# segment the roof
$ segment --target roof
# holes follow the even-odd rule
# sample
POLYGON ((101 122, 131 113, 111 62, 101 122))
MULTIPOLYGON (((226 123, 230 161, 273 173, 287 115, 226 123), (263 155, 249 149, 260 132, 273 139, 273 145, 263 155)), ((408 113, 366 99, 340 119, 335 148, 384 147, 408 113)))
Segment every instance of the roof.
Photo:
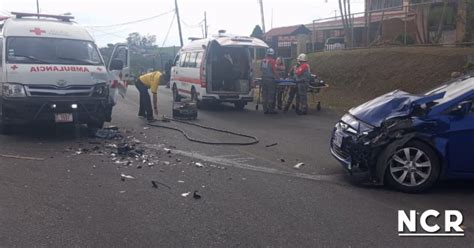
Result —
POLYGON ((311 32, 308 28, 304 27, 306 26, 302 24, 300 25, 274 28, 270 30, 264 34, 264 37, 285 36, 291 36, 301 34, 307 34, 311 32))
POLYGON ((58 21, 41 19, 29 18, 10 18, 5 21, 3 29, 3 36, 32 37, 60 38, 82 40, 93 41, 92 37, 85 28, 79 26, 72 22, 58 21))
MULTIPOLYGON (((323 21, 314 20, 314 24, 310 23, 305 25, 309 30, 317 30, 315 31, 322 30, 343 29, 344 27, 341 19, 335 19, 333 18, 329 20, 323 21)), ((385 21, 392 19, 398 19, 396 18, 402 19, 405 17, 405 13, 385 13, 384 18, 385 21)), ((365 16, 359 16, 354 18, 354 27, 356 28, 365 27, 365 16)), ((382 17, 380 14, 375 14, 371 16, 370 21, 371 23, 380 22, 382 17)), ((414 13, 409 13, 408 18, 412 17, 414 13)))
POLYGON ((193 50, 203 50, 203 45, 207 46, 210 41, 216 41, 219 45, 223 46, 232 47, 258 47, 267 48, 268 46, 261 40, 257 38, 244 36, 228 35, 222 35, 218 36, 214 36, 210 38, 197 39, 192 41, 181 49, 184 51, 193 50))

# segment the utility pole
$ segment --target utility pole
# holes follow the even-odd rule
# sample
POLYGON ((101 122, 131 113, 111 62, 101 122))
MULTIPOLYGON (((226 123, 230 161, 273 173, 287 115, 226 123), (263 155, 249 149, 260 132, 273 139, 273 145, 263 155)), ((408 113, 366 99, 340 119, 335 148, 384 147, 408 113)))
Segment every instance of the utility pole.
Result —
POLYGON ((208 32, 207 19, 206 10, 204 13, 204 31, 205 37, 203 38, 207 38, 208 36, 208 32))
POLYGON ((180 20, 178 5, 177 0, 175 0, 175 8, 176 14, 178 25, 180 39, 180 43, 181 47, 183 47, 183 43, 182 32, 180 20))
MULTIPOLYGON (((39 14, 39 0, 36 0, 37 14, 39 14)), ((39 20, 39 15, 38 18, 39 20)))
POLYGON ((265 24, 264 12, 263 5, 263 0, 259 0, 261 15, 262 23, 262 27, 263 33, 266 33, 265 24))

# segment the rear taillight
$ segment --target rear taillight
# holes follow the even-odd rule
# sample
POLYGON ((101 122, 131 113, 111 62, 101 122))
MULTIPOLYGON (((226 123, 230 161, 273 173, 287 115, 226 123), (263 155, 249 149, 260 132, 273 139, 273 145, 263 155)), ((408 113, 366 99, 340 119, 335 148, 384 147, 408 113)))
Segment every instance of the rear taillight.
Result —
POLYGON ((205 88, 206 86, 207 88, 206 79, 206 71, 204 66, 202 67, 201 68, 200 79, 201 83, 201 87, 205 88))

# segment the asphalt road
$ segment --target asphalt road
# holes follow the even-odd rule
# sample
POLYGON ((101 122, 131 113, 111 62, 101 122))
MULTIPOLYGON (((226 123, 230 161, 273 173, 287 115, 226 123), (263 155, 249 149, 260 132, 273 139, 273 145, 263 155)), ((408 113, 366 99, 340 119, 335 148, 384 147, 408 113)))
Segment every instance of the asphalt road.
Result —
MULTIPOLYGON (((143 120, 137 118, 137 91, 131 87, 126 99, 122 99, 114 111, 113 125, 117 126, 127 141, 134 140, 149 155, 149 161, 131 161, 129 165, 122 163, 124 159, 110 155, 117 150, 110 147, 123 141, 90 138, 85 127, 64 126, 56 127, 31 126, 19 129, 12 136, 0 136, 0 155, 22 156, 18 158, 0 157, 0 246, 5 247, 404 247, 465 247, 474 245, 474 187, 472 182, 449 182, 441 184, 426 194, 404 194, 381 187, 363 186, 353 183, 336 161, 331 157, 328 148, 329 133, 339 116, 329 111, 314 112, 307 116, 297 116, 293 113, 265 116, 251 104, 243 111, 234 111, 230 104, 200 110, 198 123, 257 136, 261 142, 251 146, 212 146, 188 142, 180 133, 167 129, 148 127, 143 120), (453 209, 463 211, 465 237, 399 237, 397 231, 397 211, 411 209, 421 211, 428 209, 444 210, 453 209), (197 190, 201 198, 193 199, 193 192, 197 190), (306 164, 298 169, 293 166, 300 162, 306 164), (121 179, 121 174, 134 177, 121 179)), ((213 141, 243 141, 242 139, 176 123, 162 123, 184 129, 193 137, 213 141)), ((159 95, 160 114, 170 115, 171 110, 171 92, 161 87, 159 95)))

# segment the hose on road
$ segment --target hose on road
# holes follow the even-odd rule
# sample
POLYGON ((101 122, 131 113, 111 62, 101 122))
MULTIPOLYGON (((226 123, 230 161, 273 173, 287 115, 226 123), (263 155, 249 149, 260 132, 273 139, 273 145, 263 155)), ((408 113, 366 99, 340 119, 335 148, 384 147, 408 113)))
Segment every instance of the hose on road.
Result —
POLYGON ((148 123, 149 126, 167 129, 177 131, 183 134, 186 139, 193 142, 210 145, 231 145, 242 146, 253 145, 259 143, 259 139, 254 136, 244 134, 217 128, 207 126, 191 122, 170 118, 163 116, 163 119, 157 121, 166 122, 175 122, 198 127, 203 129, 210 130, 217 132, 250 139, 253 141, 243 142, 213 142, 202 140, 197 139, 190 136, 183 130, 179 128, 164 125, 156 124, 156 122, 148 123))

